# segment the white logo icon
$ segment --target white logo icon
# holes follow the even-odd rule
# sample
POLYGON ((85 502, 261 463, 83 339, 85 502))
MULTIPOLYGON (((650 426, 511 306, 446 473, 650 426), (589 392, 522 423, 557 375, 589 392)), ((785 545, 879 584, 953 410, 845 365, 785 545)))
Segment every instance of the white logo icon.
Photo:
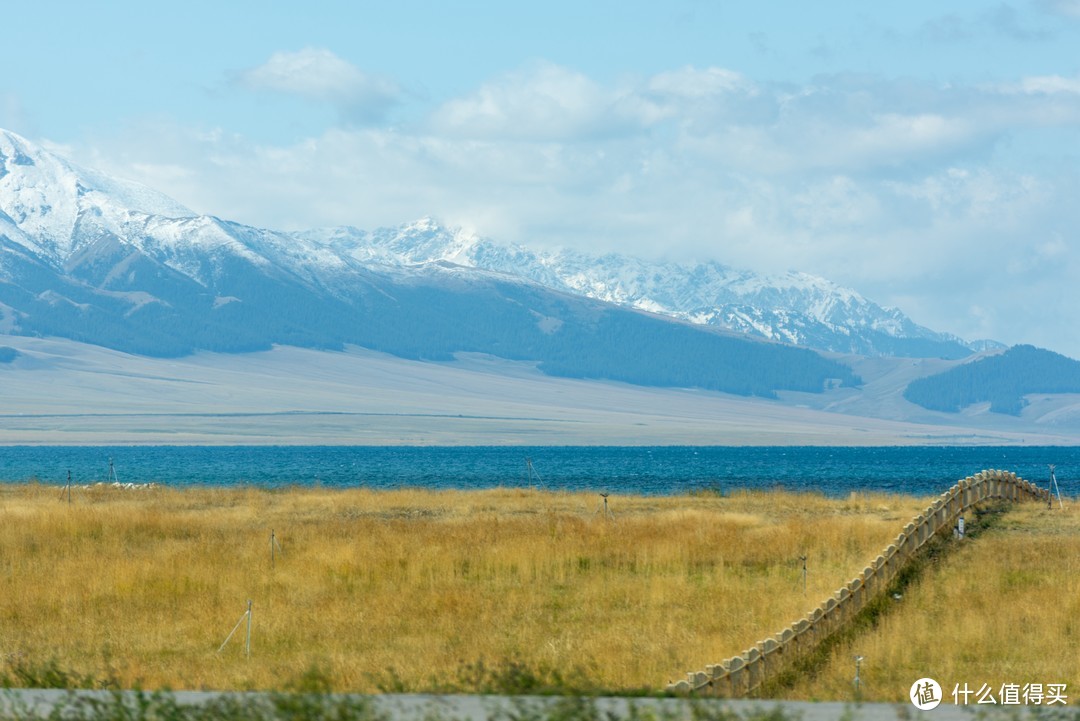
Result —
POLYGON ((928 678, 922 678, 915 682, 910 689, 909 697, 913 705, 920 710, 930 710, 935 708, 942 702, 942 690, 940 685, 934 679, 928 678))

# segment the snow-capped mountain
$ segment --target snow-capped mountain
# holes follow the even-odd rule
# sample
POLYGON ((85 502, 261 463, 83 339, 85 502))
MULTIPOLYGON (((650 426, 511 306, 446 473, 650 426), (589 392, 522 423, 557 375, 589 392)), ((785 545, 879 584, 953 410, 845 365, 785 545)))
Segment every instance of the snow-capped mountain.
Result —
MULTIPOLYGON (((887 309, 825 279, 797 272, 768 276, 735 270, 714 262, 658 263, 618 254, 596 255, 570 250, 543 251, 497 242, 464 231, 446 228, 427 218, 398 227, 367 231, 345 227, 288 234, 248 227, 195 213, 153 189, 79 167, 11 133, 0 131, 0 233, 33 256, 114 294, 134 293, 129 281, 146 260, 210 290, 223 262, 238 262, 264 274, 286 278, 342 299, 349 296, 349 278, 359 267, 386 273, 388 268, 413 269, 433 264, 450 264, 523 278, 556 290, 759 337, 827 351, 873 355, 964 357, 974 349, 959 339, 918 326, 897 309, 887 309), (117 255, 137 251, 126 276, 116 268, 117 255), (100 276, 103 267, 113 275, 100 276)), ((137 293, 125 297, 133 309, 161 299, 137 293)), ((215 295, 211 301, 218 306, 236 301, 232 295, 215 295)))
POLYGON ((973 351, 961 339, 917 325, 896 308, 883 308, 857 293, 822 278, 798 272, 770 276, 732 269, 714 262, 678 263, 652 262, 621 254, 596 255, 572 250, 535 251, 518 245, 501 244, 465 231, 446 228, 427 218, 400 227, 369 232, 350 227, 313 230, 295 234, 298 239, 324 244, 361 262, 406 266, 436 262, 447 262, 523 277, 555 289, 701 324, 826 351, 872 355, 964 357, 973 351))
POLYGON ((33 251, 57 262, 78 252, 80 243, 109 232, 118 233, 123 226, 152 216, 177 217, 192 217, 196 214, 164 195, 139 184, 113 178, 89 169, 78 168, 55 154, 45 151, 13 133, 0 131, 0 195, 5 216, 30 238, 33 251))
MULTIPOLYGON (((694 386, 745 394, 770 395, 780 389, 819 391, 826 386, 857 383, 850 368, 805 349, 751 339, 744 336, 670 319, 570 293, 506 271, 495 263, 469 265, 444 246, 439 254, 419 244, 392 253, 373 244, 367 252, 353 242, 323 234, 296 235, 255 228, 195 213, 152 190, 79 167, 14 134, 0 131, 0 331, 10 334, 57 336, 147 355, 182 355, 196 350, 245 351, 282 344, 331 349, 353 344, 409 358, 449 360, 458 352, 484 353, 533 363, 549 374, 617 380, 646 385, 694 386)), ((443 243, 437 231, 429 240, 443 243)))

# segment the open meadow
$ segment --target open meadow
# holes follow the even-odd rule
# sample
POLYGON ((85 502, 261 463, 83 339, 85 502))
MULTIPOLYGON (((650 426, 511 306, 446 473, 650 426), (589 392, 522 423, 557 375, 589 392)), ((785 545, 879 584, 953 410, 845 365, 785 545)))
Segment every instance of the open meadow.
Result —
POLYGON ((687 671, 727 658, 805 614, 881 551, 910 519, 927 506, 927 499, 859 494, 843 499, 780 492, 664 497, 610 496, 606 515, 599 496, 504 489, 478 491, 258 489, 75 488, 70 499, 54 485, 5 485, 0 489, 0 675, 32 685, 50 672, 128 687, 190 689, 280 689, 315 671, 336 690, 535 690, 551 685, 572 689, 658 690, 687 671), (250 659, 245 655, 247 600, 252 600, 250 659), (809 558, 805 592, 800 555, 809 558))
POLYGON ((963 704, 962 689, 971 690, 966 703, 975 705, 982 689, 1001 704, 1010 692, 1024 704, 1023 691, 1048 693, 1051 685, 1065 685, 1068 705, 1080 704, 1080 506, 1066 498, 1063 510, 1055 499, 1052 510, 1041 503, 1025 503, 1006 507, 1006 512, 989 519, 989 525, 960 542, 952 542, 947 554, 932 561, 876 622, 840 643, 815 677, 805 676, 786 694, 788 698, 821 699, 854 698, 855 656, 861 656, 860 681, 866 699, 905 702, 912 682, 923 677, 935 678, 943 688, 946 703, 952 703, 954 689, 963 704))

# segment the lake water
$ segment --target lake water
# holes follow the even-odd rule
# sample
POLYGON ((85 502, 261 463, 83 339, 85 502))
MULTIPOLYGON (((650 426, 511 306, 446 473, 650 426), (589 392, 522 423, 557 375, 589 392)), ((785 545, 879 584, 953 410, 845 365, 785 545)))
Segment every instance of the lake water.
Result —
POLYGON ((86 484, 108 479, 111 459, 118 481, 176 486, 233 486, 247 484, 265 487, 302 486, 395 488, 400 487, 457 488, 532 486, 563 490, 670 495, 709 490, 723 492, 781 487, 796 491, 812 490, 836 497, 854 491, 878 491, 924 495, 939 494, 960 479, 984 469, 1010 470, 1044 487, 1049 479, 1048 464, 1056 464, 1056 477, 1064 494, 1076 493, 1070 479, 1080 473, 1080 447, 459 447, 155 447, 0 447, 0 482, 24 482, 32 480, 63 485, 70 470, 73 483, 86 484))

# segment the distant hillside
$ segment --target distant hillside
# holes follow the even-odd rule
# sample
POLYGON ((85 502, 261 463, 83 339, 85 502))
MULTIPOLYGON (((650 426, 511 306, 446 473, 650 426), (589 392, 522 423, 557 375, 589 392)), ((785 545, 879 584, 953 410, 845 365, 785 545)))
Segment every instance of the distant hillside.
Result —
POLYGON ((1024 396, 1033 393, 1080 393, 1080 362, 1050 351, 1020 344, 1003 353, 958 366, 940 374, 917 380, 908 385, 904 393, 906 399, 930 410, 957 412, 972 404, 989 401, 991 412, 1019 415, 1025 404, 1024 396))

